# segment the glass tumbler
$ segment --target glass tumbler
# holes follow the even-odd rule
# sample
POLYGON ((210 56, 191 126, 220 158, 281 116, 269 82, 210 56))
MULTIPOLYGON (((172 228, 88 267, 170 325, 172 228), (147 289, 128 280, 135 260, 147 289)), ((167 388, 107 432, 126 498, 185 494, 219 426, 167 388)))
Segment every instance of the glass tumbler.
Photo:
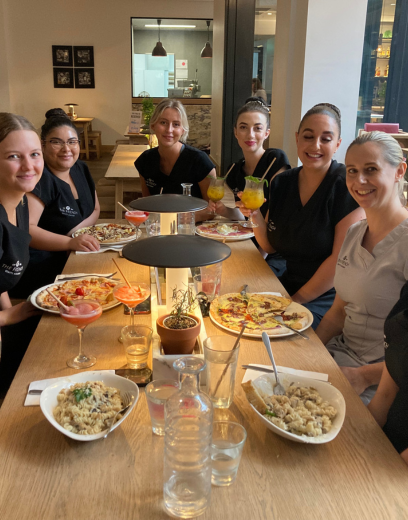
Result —
POLYGON ((164 408, 169 397, 179 390, 179 383, 175 380, 164 379, 160 380, 155 380, 148 384, 145 390, 148 407, 151 419, 153 433, 163 436, 165 431, 164 408))
POLYGON ((244 445, 247 437, 247 433, 244 427, 237 423, 229 421, 215 421, 213 424, 213 434, 211 448, 212 472, 212 484, 218 486, 230 486, 236 478, 244 445))

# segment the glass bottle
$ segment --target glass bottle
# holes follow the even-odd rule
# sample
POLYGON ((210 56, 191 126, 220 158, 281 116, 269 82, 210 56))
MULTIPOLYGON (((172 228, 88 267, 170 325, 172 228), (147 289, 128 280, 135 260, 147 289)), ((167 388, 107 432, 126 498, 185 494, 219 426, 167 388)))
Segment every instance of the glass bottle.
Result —
POLYGON ((183 189, 183 195, 190 196, 191 196, 191 189, 193 185, 194 184, 186 183, 182 183, 181 185, 183 189))
MULTIPOLYGON (((187 213, 178 213, 178 228, 177 230, 178 234, 195 235, 195 212, 189 212, 187 213)), ((186 183, 182 183, 181 185, 183 188, 183 195, 187 196, 191 196, 191 189, 194 184, 186 183)))
POLYGON ((173 365, 180 375, 180 389, 166 401, 165 411, 164 485, 163 489, 165 509, 170 515, 183 518, 193 518, 203 513, 209 505, 211 490, 211 449, 213 410, 212 404, 208 396, 199 390, 199 375, 206 365, 203 359, 192 356, 186 356, 175 361, 173 365))

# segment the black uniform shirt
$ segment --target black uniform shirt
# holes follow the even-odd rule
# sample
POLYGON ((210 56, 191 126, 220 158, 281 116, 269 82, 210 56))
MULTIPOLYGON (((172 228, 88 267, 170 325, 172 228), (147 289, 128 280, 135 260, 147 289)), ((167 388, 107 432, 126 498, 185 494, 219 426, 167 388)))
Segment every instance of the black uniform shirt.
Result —
POLYGON ((324 179, 307 203, 303 206, 300 197, 298 184, 301 167, 291 169, 276 176, 272 183, 270 195, 269 214, 267 228, 268 239, 273 248, 286 260, 287 269, 281 277, 281 281, 291 296, 297 292, 303 285, 309 281, 322 263, 331 255, 334 241, 335 227, 343 218, 359 206, 348 192, 345 180, 345 165, 333 161, 324 179))
POLYGON ((31 238, 29 231, 29 221, 28 206, 26 197, 24 196, 23 202, 16 207, 17 226, 12 225, 9 221, 6 211, 0 203, 0 293, 8 291, 17 284, 29 261, 29 245, 31 238))
POLYGON ((399 388, 399 390, 389 410, 386 423, 384 427, 384 431, 399 453, 408 448, 408 281, 402 289, 400 299, 391 311, 385 322, 384 328, 386 345, 385 356, 385 362, 389 373, 399 388))
MULTIPOLYGON (((278 149, 270 148, 265 151, 255 168, 252 176, 254 177, 261 178, 273 160, 273 159, 277 158, 265 177, 268 182, 268 186, 264 182, 264 196, 266 201, 261 207, 261 213, 265 218, 269 204, 270 180, 281 168, 289 169, 290 167, 289 161, 284 151, 278 149)), ((233 192, 236 200, 237 201, 241 200, 237 197, 237 193, 244 190, 245 186, 245 177, 249 175, 244 172, 245 159, 240 159, 235 165, 228 175, 226 182, 233 192)))
POLYGON ((70 175, 78 193, 78 199, 75 199, 69 184, 57 177, 45 166, 43 174, 39 182, 36 186, 32 193, 38 197, 45 205, 43 212, 38 223, 38 227, 57 234, 65 235, 93 213, 95 206, 95 185, 90 173, 87 165, 81 161, 77 161, 70 170, 70 175))
POLYGON ((158 147, 147 150, 140 155, 134 164, 139 173, 143 178, 148 188, 151 195, 155 195, 160 194, 161 188, 163 188, 163 194, 183 194, 182 183, 192 183, 191 196, 203 199, 199 184, 210 173, 214 166, 208 156, 204 152, 185 144, 172 170, 169 175, 164 174, 160 169, 160 157, 158 147))

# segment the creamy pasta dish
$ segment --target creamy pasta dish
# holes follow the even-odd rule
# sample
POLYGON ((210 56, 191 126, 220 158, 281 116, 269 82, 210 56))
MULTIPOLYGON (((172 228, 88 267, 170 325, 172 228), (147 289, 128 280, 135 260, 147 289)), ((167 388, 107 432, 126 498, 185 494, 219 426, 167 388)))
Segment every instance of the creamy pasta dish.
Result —
POLYGON ((303 387, 292 385, 287 389, 285 395, 279 395, 267 394, 263 391, 254 387, 251 381, 241 384, 244 390, 250 403, 268 420, 281 429, 297 435, 305 435, 311 437, 315 437, 329 432, 332 427, 332 420, 337 416, 337 410, 328 402, 323 400, 317 390, 312 387, 303 387))
MULTIPOLYGON (((77 383, 69 388, 62 389, 57 396, 58 404, 53 413, 55 420, 65 429, 73 433, 81 435, 89 435, 98 433, 110 427, 113 419, 118 411, 120 411, 123 407, 119 389, 106 386, 100 381, 89 381, 85 383, 77 383)), ((121 419, 121 414, 117 414, 116 420, 121 419)))

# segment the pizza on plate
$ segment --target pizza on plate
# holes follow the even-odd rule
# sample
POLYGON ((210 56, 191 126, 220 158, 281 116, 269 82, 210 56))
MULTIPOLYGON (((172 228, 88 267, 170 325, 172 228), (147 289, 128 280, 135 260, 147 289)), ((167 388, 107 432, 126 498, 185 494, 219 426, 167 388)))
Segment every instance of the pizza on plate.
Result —
MULTIPOLYGON (((52 285, 47 287, 56 297, 60 299, 63 304, 68 305, 70 301, 83 300, 93 300, 101 304, 103 310, 115 303, 116 301, 113 295, 113 289, 117 284, 110 279, 101 277, 90 277, 77 280, 69 280, 52 285)), ((58 305, 55 299, 47 292, 46 287, 36 295, 36 302, 38 306, 46 310, 58 312, 58 305)))
POLYGON ((210 315, 214 321, 227 328, 233 331, 240 331, 244 323, 246 323, 246 333, 260 335, 264 331, 271 335, 280 335, 288 330, 274 319, 277 316, 281 316, 285 324, 297 330, 305 328, 308 324, 308 316, 306 312, 293 312, 290 308, 291 300, 287 298, 279 296, 264 294, 247 294, 243 296, 239 293, 229 293, 214 299, 210 308, 210 315))
POLYGON ((108 224, 98 224, 77 230, 72 236, 75 237, 85 234, 91 235, 103 244, 127 241, 136 238, 137 232, 136 228, 130 225, 110 223, 108 224))
POLYGON ((211 238, 217 238, 221 239, 226 237, 229 238, 238 238, 249 237, 253 236, 253 232, 252 228, 247 228, 243 227, 240 223, 219 223, 215 222, 213 223, 207 223, 199 225, 196 229, 198 233, 211 238))

